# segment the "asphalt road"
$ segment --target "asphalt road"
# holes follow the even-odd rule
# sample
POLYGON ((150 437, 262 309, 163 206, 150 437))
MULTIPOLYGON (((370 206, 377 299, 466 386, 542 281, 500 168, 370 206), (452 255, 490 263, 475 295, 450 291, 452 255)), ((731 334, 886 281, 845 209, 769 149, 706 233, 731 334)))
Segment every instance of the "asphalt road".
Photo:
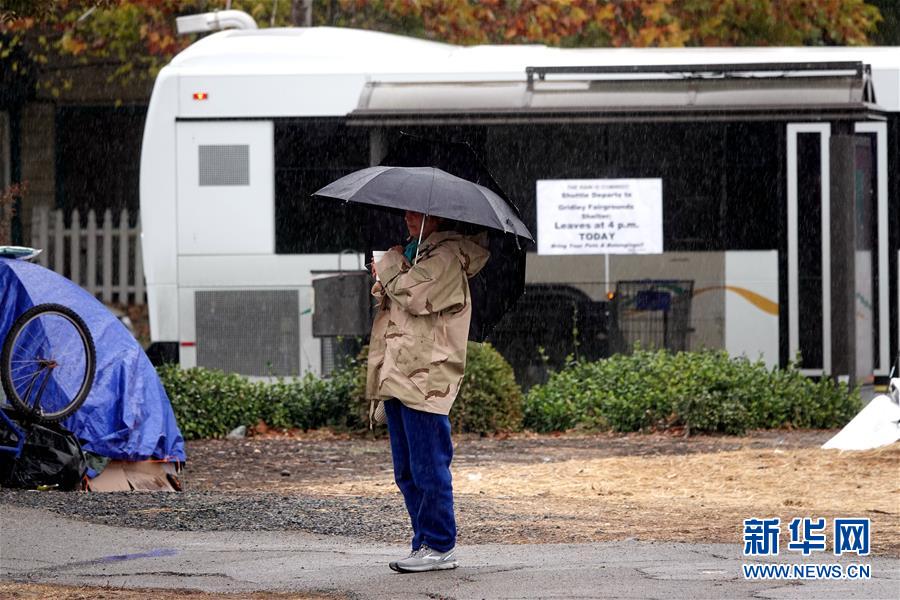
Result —
MULTIPOLYGON (((85 523, 42 510, 2 505, 0 509, 0 578, 55 584, 195 589, 213 592, 280 591, 326 591, 343 593, 353 598, 393 599, 424 598, 622 598, 671 600, 677 598, 735 598, 900 599, 900 560, 874 557, 840 563, 861 562, 871 564, 871 579, 835 581, 747 581, 743 577, 740 545, 658 543, 634 541, 581 544, 525 545, 481 545, 458 548, 462 567, 454 571, 408 575, 395 574, 387 568, 387 562, 407 553, 403 547, 369 543, 362 540, 297 532, 180 532, 134 529, 85 523)), ((834 556, 818 555, 809 562, 836 563, 834 556)), ((796 558, 781 556, 782 561, 798 562, 796 558)))

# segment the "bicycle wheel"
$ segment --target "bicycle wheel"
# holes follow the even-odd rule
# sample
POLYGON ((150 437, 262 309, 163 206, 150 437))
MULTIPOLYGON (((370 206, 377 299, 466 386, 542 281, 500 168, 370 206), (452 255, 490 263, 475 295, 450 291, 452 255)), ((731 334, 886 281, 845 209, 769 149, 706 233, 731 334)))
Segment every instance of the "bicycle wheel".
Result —
POLYGON ((0 357, 0 378, 7 397, 15 407, 41 421, 50 422, 59 421, 75 412, 87 398, 94 380, 96 364, 96 355, 93 340, 85 323, 76 313, 67 307, 56 304, 42 304, 33 307, 24 313, 14 322, 7 335, 0 357))

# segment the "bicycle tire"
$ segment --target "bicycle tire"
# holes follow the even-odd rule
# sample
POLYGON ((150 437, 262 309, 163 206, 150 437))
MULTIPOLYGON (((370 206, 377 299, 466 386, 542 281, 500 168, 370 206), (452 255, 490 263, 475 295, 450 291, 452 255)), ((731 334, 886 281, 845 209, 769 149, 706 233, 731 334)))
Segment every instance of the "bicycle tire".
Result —
MULTIPOLYGON (((0 381, 7 397, 14 407, 40 422, 50 423, 59 421, 69 416, 79 409, 89 394, 94 381, 96 366, 96 352, 93 339, 87 326, 81 317, 68 307, 57 304, 48 303, 34 306, 18 317, 11 327, 5 339, 0 357, 0 381), (28 398, 33 386, 39 379, 39 374, 33 375, 23 399, 13 380, 13 350, 28 326, 40 317, 54 315, 62 318, 69 324, 80 339, 84 353, 84 373, 76 391, 59 409, 46 413, 41 405, 42 396, 53 370, 60 365, 51 359, 35 359, 36 362, 52 363, 40 368, 46 371, 35 400, 29 405, 28 398)), ((60 384, 54 382, 55 387, 59 388, 60 384)))

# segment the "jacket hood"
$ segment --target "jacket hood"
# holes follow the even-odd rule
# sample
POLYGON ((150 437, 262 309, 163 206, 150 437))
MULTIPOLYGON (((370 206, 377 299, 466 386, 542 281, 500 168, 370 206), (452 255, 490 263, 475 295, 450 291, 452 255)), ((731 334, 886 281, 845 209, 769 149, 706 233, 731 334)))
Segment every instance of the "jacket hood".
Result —
POLYGON ((451 249, 458 257, 468 278, 472 278, 480 272, 490 257, 490 253, 487 249, 488 241, 487 234, 483 232, 473 236, 468 236, 452 231, 439 231, 431 234, 423 243, 422 251, 427 252, 433 247, 442 246, 451 249))

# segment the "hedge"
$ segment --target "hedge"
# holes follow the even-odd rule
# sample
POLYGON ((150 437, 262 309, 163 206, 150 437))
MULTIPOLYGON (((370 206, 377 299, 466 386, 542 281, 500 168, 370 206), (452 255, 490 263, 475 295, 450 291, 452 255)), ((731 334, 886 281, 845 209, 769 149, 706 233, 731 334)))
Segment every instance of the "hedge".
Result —
MULTIPOLYGON (((449 416, 453 432, 493 433, 503 431, 521 430, 524 400, 522 390, 515 380, 513 369, 503 356, 488 343, 468 342, 465 376, 449 416)), ((366 405, 363 399, 365 382, 366 346, 358 358, 359 369, 355 396, 357 401, 366 405)))
POLYGON ((355 371, 344 369, 337 370, 333 378, 323 379, 308 375, 298 380, 269 383, 249 380, 242 376, 204 368, 181 369, 172 365, 159 367, 159 374, 170 399, 178 424, 185 439, 213 438, 222 437, 238 426, 252 426, 263 420, 269 427, 310 429, 319 427, 354 428, 362 426, 348 406, 355 380, 355 371))
POLYGON ((503 356, 488 343, 480 344, 469 342, 467 352, 467 362, 464 379, 450 415, 453 431, 485 433, 520 430, 522 426, 524 400, 522 390, 516 382, 513 369, 503 356))
MULTIPOLYGON (((263 420, 269 427, 311 429, 325 427, 346 430, 367 428, 367 403, 363 398, 365 375, 365 353, 335 370, 329 378, 322 379, 309 374, 297 380, 281 380, 273 382, 251 381, 242 376, 203 368, 181 369, 173 365, 159 367, 159 374, 170 399, 179 426, 185 439, 213 438, 222 437, 238 426, 252 426, 263 420)), ((512 369, 499 353, 487 344, 469 343, 465 380, 450 415, 454 431, 489 432, 520 429, 521 425, 523 396, 514 378, 512 369)))
POLYGON ((690 432, 718 432, 738 435, 749 429, 789 427, 806 428, 834 428, 845 424, 861 409, 858 393, 849 393, 845 384, 838 385, 826 378, 817 382, 804 376, 792 364, 785 369, 769 370, 763 362, 731 357, 723 351, 678 352, 637 350, 632 355, 620 355, 594 362, 578 362, 552 375, 546 384, 532 388, 525 399, 524 426, 539 432, 558 431, 574 428, 607 429, 624 432, 682 427, 690 432))
MULTIPOLYGON (((723 351, 679 352, 637 350, 632 355, 620 355, 594 362, 576 362, 553 374, 546 384, 533 387, 524 399, 510 366, 490 344, 469 344, 466 375, 450 416, 454 431, 486 433, 518 430, 524 427, 538 432, 561 431, 576 428, 627 432, 684 428, 688 433, 705 432, 740 434, 749 429, 841 427, 861 409, 858 394, 825 378, 815 381, 802 375, 795 367, 769 370, 763 362, 730 357, 723 351)), ((239 425, 252 426, 261 421, 274 428, 312 428, 363 429, 367 426, 367 403, 362 399, 365 376, 365 353, 335 371, 330 378, 322 379, 309 375, 294 381, 254 382, 240 376, 201 368, 184 370, 173 366, 161 367, 160 373, 185 439, 221 437, 239 425)))

